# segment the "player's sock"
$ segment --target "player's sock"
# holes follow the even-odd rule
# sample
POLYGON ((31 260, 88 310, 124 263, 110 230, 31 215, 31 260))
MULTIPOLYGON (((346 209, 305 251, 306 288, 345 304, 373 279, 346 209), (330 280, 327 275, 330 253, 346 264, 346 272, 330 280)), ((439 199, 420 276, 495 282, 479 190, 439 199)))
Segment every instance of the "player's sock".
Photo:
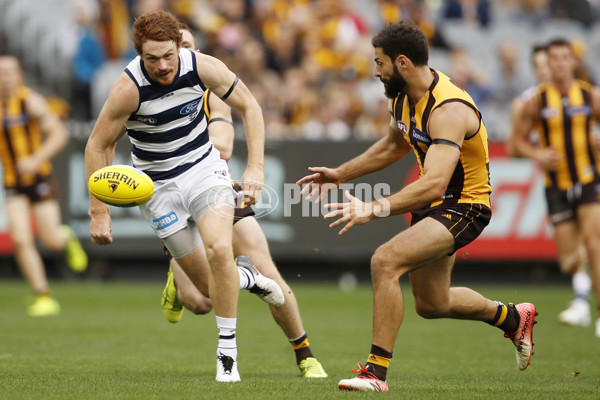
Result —
POLYGON ((217 352, 217 355, 223 355, 231 357, 235 360, 237 358, 236 331, 237 318, 225 318, 217 316, 216 315, 216 319, 219 337, 217 352))
POLYGON ((392 352, 389 352, 382 348, 373 344, 372 343, 371 351, 368 358, 365 368, 375 375, 379 379, 382 381, 385 381, 387 376, 387 372, 392 356, 392 352))
POLYGON ((588 303, 589 294, 590 294, 592 286, 591 280, 588 274, 584 271, 580 271, 572 275, 572 284, 575 296, 575 301, 582 301, 588 303))
POLYGON ((298 338, 289 340, 294 350, 297 364, 299 365, 301 361, 309 357, 314 357, 314 356, 310 348, 309 340, 308 342, 306 331, 304 334, 298 338))
POLYGON ((239 278, 240 286, 240 290, 245 289, 251 288, 255 286, 255 278, 251 271, 246 268, 238 266, 239 278))
POLYGON ((495 316, 493 321, 489 322, 490 325, 496 326, 505 332, 511 334, 515 332, 518 328, 520 322, 520 318, 519 314, 515 308, 513 304, 509 303, 509 305, 507 306, 500 302, 496 301, 498 307, 497 312, 495 316))

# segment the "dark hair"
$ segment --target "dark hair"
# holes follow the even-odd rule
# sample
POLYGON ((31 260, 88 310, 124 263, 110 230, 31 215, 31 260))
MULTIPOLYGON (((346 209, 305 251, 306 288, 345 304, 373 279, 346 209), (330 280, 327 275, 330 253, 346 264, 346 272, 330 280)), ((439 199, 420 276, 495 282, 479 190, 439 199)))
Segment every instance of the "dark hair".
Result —
POLYGON ((547 45, 542 44, 538 43, 533 45, 531 51, 530 56, 530 60, 533 62, 535 55, 541 52, 547 52, 548 48, 547 49, 547 45))
POLYGON ((160 11, 143 14, 135 19, 132 35, 134 46, 138 54, 142 56, 142 45, 149 40, 162 42, 165 41, 174 41, 178 48, 181 46, 182 36, 179 30, 179 21, 171 14, 162 10, 160 11))
POLYGON ((397 22, 389 25, 380 30, 372 39, 372 45, 376 48, 381 48, 386 55, 390 57, 393 63, 399 55, 403 55, 410 59, 415 66, 420 66, 427 65, 428 61, 428 42, 426 36, 416 24, 407 22, 397 22))
POLYGON ((182 22, 179 22, 178 25, 178 29, 180 30, 184 30, 189 32, 193 35, 194 35, 194 31, 186 24, 182 22))
POLYGON ((546 50, 548 50, 552 47, 561 47, 565 46, 571 48, 571 42, 565 38, 559 37, 560 38, 555 38, 548 42, 546 46, 546 50))

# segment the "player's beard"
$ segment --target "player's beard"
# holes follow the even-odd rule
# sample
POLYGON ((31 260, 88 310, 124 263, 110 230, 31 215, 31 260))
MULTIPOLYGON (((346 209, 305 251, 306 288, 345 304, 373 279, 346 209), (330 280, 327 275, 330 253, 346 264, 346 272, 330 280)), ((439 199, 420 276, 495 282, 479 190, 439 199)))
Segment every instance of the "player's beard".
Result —
POLYGON ((386 80, 381 79, 384 85, 386 98, 393 99, 397 97, 399 93, 403 91, 407 83, 401 75, 398 70, 394 64, 393 69, 393 74, 386 80))

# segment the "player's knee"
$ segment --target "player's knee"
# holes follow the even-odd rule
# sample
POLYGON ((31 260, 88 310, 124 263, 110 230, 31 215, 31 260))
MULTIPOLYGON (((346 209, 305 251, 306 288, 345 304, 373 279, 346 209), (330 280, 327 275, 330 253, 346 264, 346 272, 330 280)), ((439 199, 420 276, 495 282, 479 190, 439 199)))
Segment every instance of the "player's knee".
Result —
POLYGON ((65 238, 65 240, 60 236, 40 236, 40 241, 42 246, 47 250, 57 252, 61 251, 65 249, 67 242, 65 238))
POLYGON ((586 249, 589 254, 598 254, 599 251, 600 253, 600 238, 598 234, 594 231, 592 232, 588 232, 584 233, 583 240, 586 249))
POLYGON ((232 252, 231 240, 228 241, 226 240, 219 239, 214 242, 210 244, 207 244, 206 249, 207 256, 209 260, 224 260, 231 256, 232 252))
POLYGON ((402 268, 402 261, 399 260, 383 246, 377 249, 371 258, 370 266, 372 279, 376 279, 382 277, 392 277, 397 278, 405 274, 409 270, 402 268))
POLYGON ((417 314, 423 318, 428 319, 435 319, 444 317, 446 314, 444 307, 441 307, 440 305, 429 302, 420 302, 416 301, 415 307, 417 314))
POLYGON ((577 253, 573 253, 559 258, 559 266, 562 272, 566 274, 573 274, 578 268, 582 263, 577 253))
POLYGON ((204 315, 208 313, 212 310, 212 304, 210 299, 204 298, 199 298, 191 302, 186 302, 182 301, 185 307, 193 313, 197 315, 204 315))
POLYGON ((21 236, 13 236, 12 238, 16 251, 36 246, 35 245, 33 238, 29 237, 21 236))

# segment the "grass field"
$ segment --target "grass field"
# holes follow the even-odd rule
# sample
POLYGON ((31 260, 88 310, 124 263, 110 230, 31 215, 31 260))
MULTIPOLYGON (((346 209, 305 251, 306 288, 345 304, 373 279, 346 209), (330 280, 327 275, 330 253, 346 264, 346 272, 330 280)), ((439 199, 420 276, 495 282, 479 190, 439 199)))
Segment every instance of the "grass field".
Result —
POLYGON ((533 301, 541 312, 534 333, 536 354, 529 369, 523 373, 517 370, 513 345, 497 329, 478 322, 422 319, 414 312, 412 295, 406 290, 407 314, 397 342, 388 378, 390 394, 339 392, 336 385, 339 379, 354 376, 349 370, 365 360, 371 344, 371 289, 366 284, 349 293, 342 292, 335 285, 293 284, 313 350, 331 376, 327 379, 308 381, 300 378, 290 345, 270 316, 264 303, 248 293, 241 294, 238 329, 239 367, 243 382, 235 384, 218 384, 214 381, 216 340, 216 329, 213 314, 200 317, 186 311, 179 324, 169 324, 163 317, 160 306, 161 282, 129 283, 52 283, 55 295, 61 301, 62 313, 57 317, 31 319, 24 312, 24 299, 29 290, 22 281, 3 281, 0 285, 0 399, 299 399, 348 399, 373 397, 415 399, 600 399, 600 338, 594 337, 592 328, 573 328, 559 325, 555 316, 571 300, 568 286, 473 286, 488 297, 507 302, 533 301))

